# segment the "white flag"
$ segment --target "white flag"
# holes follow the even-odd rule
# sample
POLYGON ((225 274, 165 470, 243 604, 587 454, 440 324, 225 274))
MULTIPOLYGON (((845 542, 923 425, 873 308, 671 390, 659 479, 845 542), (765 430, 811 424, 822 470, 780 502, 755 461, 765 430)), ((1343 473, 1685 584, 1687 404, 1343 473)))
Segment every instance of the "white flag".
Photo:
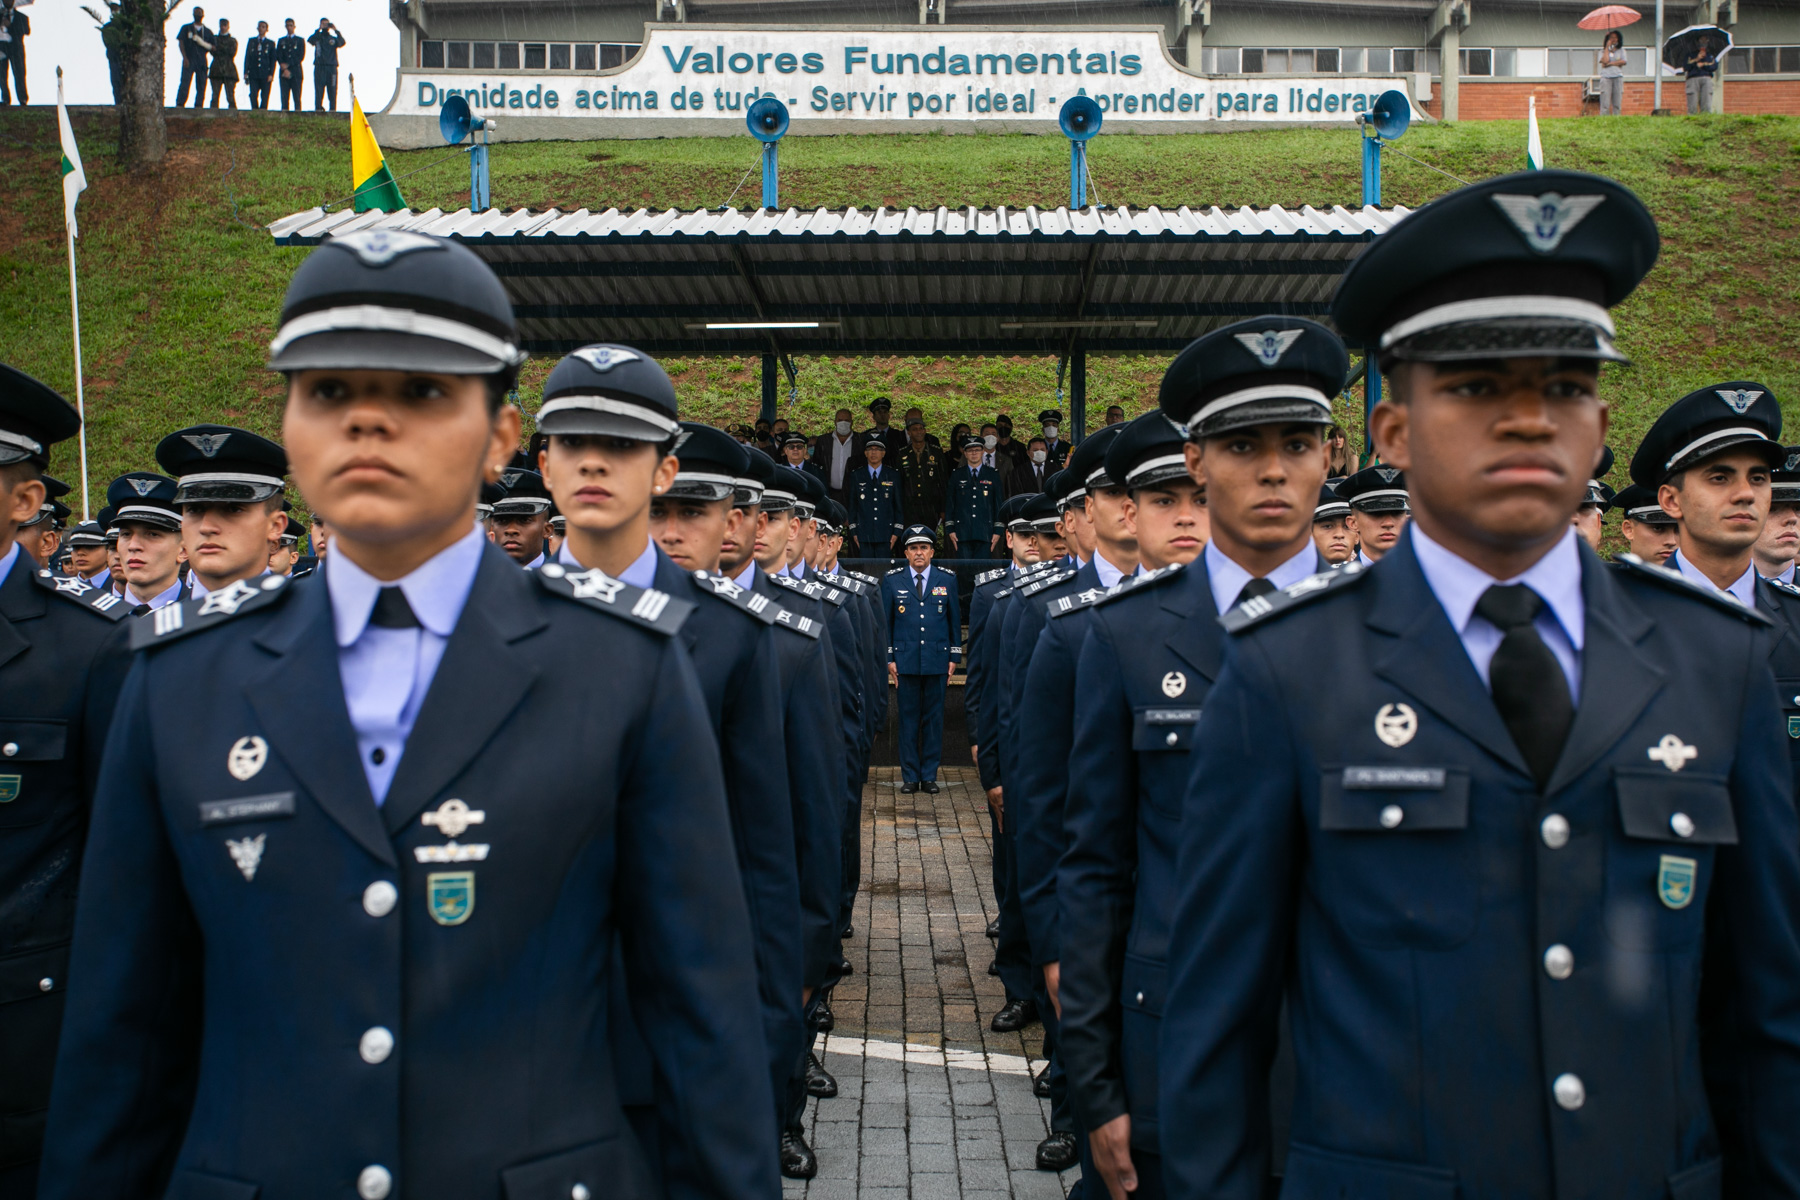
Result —
POLYGON ((78 236, 75 209, 79 194, 86 189, 87 183, 73 132, 64 103, 62 83, 59 70, 58 82, 57 111, 62 154, 60 166, 65 199, 66 225, 71 236, 78 236))
POLYGON ((1528 97, 1528 130, 1527 163, 1529 170, 1544 170, 1544 158, 1535 108, 1535 95, 1528 97))

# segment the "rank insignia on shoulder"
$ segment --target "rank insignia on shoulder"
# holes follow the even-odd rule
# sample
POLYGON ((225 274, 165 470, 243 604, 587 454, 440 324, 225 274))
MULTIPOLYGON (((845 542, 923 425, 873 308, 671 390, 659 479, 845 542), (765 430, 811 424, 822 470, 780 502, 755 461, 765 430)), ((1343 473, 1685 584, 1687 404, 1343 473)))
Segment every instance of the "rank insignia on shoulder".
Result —
POLYGON ((559 563, 547 563, 531 575, 546 591, 671 636, 679 631, 694 607, 691 603, 674 598, 656 589, 642 589, 631 586, 598 570, 571 571, 559 563))
POLYGON ((1616 556, 1614 561, 1623 572, 1632 577, 1646 579, 1707 602, 1715 608, 1753 625, 1770 626, 1774 623, 1767 615, 1741 604, 1731 595, 1708 586, 1703 586, 1689 579, 1676 569, 1651 563, 1634 554, 1627 552, 1616 556))
POLYGON ((778 607, 775 612, 774 623, 791 631, 815 640, 821 636, 822 627, 819 621, 778 607))
POLYGON ((1337 569, 1312 575, 1295 583, 1262 596, 1255 596, 1225 613, 1217 619, 1229 633, 1238 633, 1264 620, 1334 591, 1360 583, 1367 574, 1367 569, 1354 562, 1337 569))
POLYGON ((1021 597, 1028 598, 1073 579, 1077 572, 1073 570, 1064 570, 1041 575, 1019 585, 1021 597))
POLYGON ((984 572, 976 576, 975 581, 976 586, 981 586, 1002 578, 1007 574, 1007 568, 1001 567, 984 572))
POLYGON ((59 576, 46 569, 40 569, 33 576, 37 584, 64 599, 115 622, 129 615, 132 607, 120 596, 109 589, 97 588, 76 576, 59 576))
POLYGON ((1116 584, 1094 599, 1091 603, 1106 604, 1134 594, 1141 590, 1157 586, 1179 575, 1185 564, 1176 563, 1120 579, 1116 584))
POLYGON ((742 587, 723 574, 696 569, 693 573, 694 579, 710 594, 750 614, 765 624, 773 624, 779 609, 767 596, 742 587))
POLYGON ((1090 607, 1112 593, 1113 589, 1089 588, 1073 594, 1058 598, 1048 606, 1047 612, 1050 617, 1055 618, 1090 607))
POLYGON ((134 651, 163 644, 222 623, 242 614, 274 605, 291 590, 287 577, 269 573, 253 581, 238 581, 199 600, 189 600, 168 604, 145 615, 132 625, 131 646, 134 651))
POLYGON ((879 586, 880 580, 865 573, 852 571, 847 573, 867 585, 874 586, 879 586))
POLYGON ((834 575, 820 572, 819 577, 834 586, 859 595, 865 594, 865 585, 858 580, 846 575, 834 575))
POLYGON ((906 566, 900 566, 889 570, 884 573, 884 577, 900 574, 908 569, 906 566))
POLYGON ((1781 580, 1769 578, 1763 580, 1777 591, 1791 597, 1800 598, 1800 588, 1781 580))

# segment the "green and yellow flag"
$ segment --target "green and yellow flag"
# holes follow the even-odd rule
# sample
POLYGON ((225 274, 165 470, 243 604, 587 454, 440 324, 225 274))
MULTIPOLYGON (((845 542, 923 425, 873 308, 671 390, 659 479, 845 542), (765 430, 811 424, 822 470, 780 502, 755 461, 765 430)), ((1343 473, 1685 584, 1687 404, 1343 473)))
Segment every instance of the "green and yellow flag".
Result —
POLYGON ((355 212, 375 210, 387 212, 401 211, 407 207, 358 100, 353 95, 351 121, 352 125, 351 146, 355 212))

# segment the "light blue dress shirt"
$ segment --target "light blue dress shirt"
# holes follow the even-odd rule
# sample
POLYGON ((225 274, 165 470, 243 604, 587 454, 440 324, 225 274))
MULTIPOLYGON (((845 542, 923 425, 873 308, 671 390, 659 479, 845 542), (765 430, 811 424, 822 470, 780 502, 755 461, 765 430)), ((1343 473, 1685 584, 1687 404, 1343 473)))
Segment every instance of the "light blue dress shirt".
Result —
POLYGON ((1795 562, 1790 562, 1786 568, 1774 576, 1766 577, 1776 581, 1791 585, 1795 584, 1796 568, 1795 562))
POLYGON ((155 596, 147 600, 141 598, 134 585, 128 583, 125 599, 132 604, 147 604, 151 610, 159 609, 169 604, 178 602, 183 599, 184 582, 178 577, 171 586, 155 596))
POLYGON ((0 556, 0 583, 4 583, 22 552, 17 542, 13 542, 4 556, 0 556))
POLYGON ((1489 621, 1474 614, 1474 608, 1488 588, 1497 584, 1522 584, 1531 588, 1545 603, 1533 625, 1564 670, 1572 700, 1580 697, 1581 658, 1585 629, 1585 610, 1581 587, 1581 563, 1577 533, 1571 525, 1556 545, 1526 571, 1513 579, 1498 580, 1430 539, 1414 522, 1408 522, 1405 535, 1412 537, 1415 554, 1427 583, 1444 610, 1482 680, 1490 688, 1490 663, 1505 635, 1489 621))
POLYGON ((746 563, 740 574, 732 580, 741 588, 748 590, 754 587, 755 574, 757 569, 755 561, 751 557, 746 563))
POLYGON ((1676 550, 1664 565, 1675 568, 1688 580, 1715 591, 1721 591, 1748 608, 1755 609, 1754 585, 1756 577, 1754 562, 1748 567, 1743 575, 1726 588, 1720 589, 1696 567, 1689 563, 1676 550))
POLYGON ((396 583, 421 624, 417 628, 387 628, 370 624, 379 591, 385 585, 355 564, 339 547, 327 559, 324 572, 332 608, 342 684, 363 770, 377 806, 383 803, 424 700, 471 591, 488 540, 478 526, 396 583))
MULTIPOLYGON (((1209 540, 1203 550, 1208 578, 1218 615, 1222 615, 1232 607, 1243 588, 1254 576, 1219 550, 1215 541, 1209 540)), ((1285 588, 1312 576, 1317 560, 1317 551, 1309 538, 1306 546, 1297 554, 1277 567, 1265 578, 1277 589, 1285 588)))
POLYGON ((1128 573, 1110 563, 1097 549, 1093 560, 1101 587, 1109 589, 1118 584, 1120 580, 1137 574, 1137 567, 1128 573))
MULTIPOLYGON (((647 540, 645 550, 617 578, 631 586, 646 589, 653 587, 657 561, 656 547, 654 542, 647 540)), ((573 556, 566 541, 558 554, 559 562, 575 571, 582 571, 587 569, 573 556)))

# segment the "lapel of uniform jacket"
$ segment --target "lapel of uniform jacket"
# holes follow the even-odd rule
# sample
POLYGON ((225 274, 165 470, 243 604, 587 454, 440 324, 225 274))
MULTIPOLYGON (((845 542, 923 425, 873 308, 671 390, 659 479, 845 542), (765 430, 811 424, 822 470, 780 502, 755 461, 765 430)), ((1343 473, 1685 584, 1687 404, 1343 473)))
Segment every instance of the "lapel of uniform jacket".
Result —
POLYGON ((42 618, 46 612, 49 599, 32 581, 31 573, 37 569, 36 561, 20 547, 11 569, 4 580, 0 580, 0 627, 0 666, 30 649, 31 642, 13 627, 14 622, 42 618))
POLYGON ((391 835, 399 832, 483 750, 533 686, 539 672, 534 662, 514 648, 515 642, 548 626, 536 584, 499 549, 486 549, 469 596, 427 694, 382 809, 383 822, 391 835))
POLYGON ((328 589, 321 575, 314 584, 298 587, 255 638, 255 644, 275 657, 268 667, 245 681, 244 692, 261 721, 267 741, 322 809, 362 846, 389 866, 397 862, 358 758, 357 744, 344 697, 328 589))
POLYGON ((1210 582, 1203 555, 1197 557, 1183 569, 1181 578, 1157 586, 1160 606, 1178 619, 1173 633, 1166 641, 1167 647, 1210 683, 1216 680, 1220 668, 1225 632, 1217 620, 1210 582))
POLYGON ((1774 628, 1768 636, 1771 662, 1780 649, 1783 640, 1800 638, 1800 630, 1796 630, 1783 601, 1783 593, 1777 592, 1773 585, 1759 576, 1754 588, 1758 611, 1769 617, 1774 624, 1774 628))
POLYGON ((1663 686, 1667 674, 1639 647, 1654 628, 1654 623, 1618 586, 1610 570, 1584 543, 1578 543, 1581 556, 1585 631, 1582 654, 1581 691, 1569 736, 1544 793, 1547 797, 1569 783, 1601 757, 1625 734, 1663 686))
MULTIPOLYGON (((1379 569, 1363 587, 1375 589, 1375 596, 1364 618, 1368 627, 1390 639, 1385 647, 1377 645, 1372 656, 1375 673, 1438 714, 1446 723, 1525 776, 1530 774, 1487 690, 1444 611, 1425 580, 1408 536, 1404 536, 1378 563, 1379 569)), ((1365 718, 1373 722, 1376 714, 1370 711, 1365 718)))

